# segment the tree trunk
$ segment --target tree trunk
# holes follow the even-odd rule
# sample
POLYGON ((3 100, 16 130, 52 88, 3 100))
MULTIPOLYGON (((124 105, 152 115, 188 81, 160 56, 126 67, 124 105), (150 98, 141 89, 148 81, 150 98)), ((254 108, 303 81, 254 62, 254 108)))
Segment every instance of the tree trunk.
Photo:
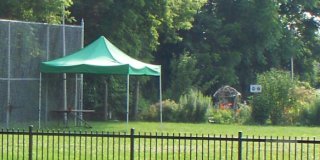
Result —
POLYGON ((108 97, 108 83, 109 82, 105 81, 105 99, 104 103, 105 101, 104 108, 104 120, 108 120, 109 119, 108 115, 109 117, 109 112, 108 97))
POLYGON ((135 92, 135 102, 133 110, 133 119, 136 120, 137 120, 138 109, 139 101, 140 84, 140 81, 138 80, 136 81, 135 92))

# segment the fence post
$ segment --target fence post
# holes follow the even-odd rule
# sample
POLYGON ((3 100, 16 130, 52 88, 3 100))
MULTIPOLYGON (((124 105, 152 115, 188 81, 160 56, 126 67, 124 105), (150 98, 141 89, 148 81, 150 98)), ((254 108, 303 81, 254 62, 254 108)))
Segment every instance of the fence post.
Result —
POLYGON ((33 146, 32 148, 33 141, 33 137, 32 133, 33 125, 30 125, 29 128, 29 160, 32 160, 32 150, 33 146))
POLYGON ((242 158, 242 132, 240 132, 242 131, 238 132, 238 160, 241 160, 242 158))
POLYGON ((130 139, 130 160, 134 160, 134 128, 131 128, 130 139))

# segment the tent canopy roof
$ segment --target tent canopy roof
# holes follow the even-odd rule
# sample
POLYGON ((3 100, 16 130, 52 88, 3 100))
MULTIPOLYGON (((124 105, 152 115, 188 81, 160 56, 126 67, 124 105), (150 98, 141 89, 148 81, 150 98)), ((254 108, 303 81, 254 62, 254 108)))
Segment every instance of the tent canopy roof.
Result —
POLYGON ((148 64, 137 60, 127 55, 111 43, 104 37, 102 36, 84 48, 74 53, 64 57, 57 59, 40 63, 40 71, 46 73, 83 73, 106 74, 114 74, 137 75, 141 75, 160 76, 161 72, 161 65, 156 65, 148 64))

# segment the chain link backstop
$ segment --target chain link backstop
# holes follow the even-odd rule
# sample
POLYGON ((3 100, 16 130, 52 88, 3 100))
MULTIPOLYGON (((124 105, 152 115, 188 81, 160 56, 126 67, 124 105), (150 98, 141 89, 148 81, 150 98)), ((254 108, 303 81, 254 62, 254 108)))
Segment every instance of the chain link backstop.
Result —
MULTIPOLYGON (((66 55, 81 49, 83 45, 83 22, 81 26, 69 25, 57 25, 42 23, 27 22, 7 20, 0 20, 0 125, 10 127, 17 123, 25 123, 45 121, 56 118, 50 114, 52 110, 62 109, 64 100, 63 93, 63 76, 60 74, 43 74, 41 90, 39 93, 39 77, 40 73, 39 68, 41 62, 58 58, 63 56, 64 46, 66 55)), ((67 103, 68 107, 77 108, 81 104, 82 100, 80 95, 82 87, 81 83, 82 77, 74 74, 67 74, 67 103)))

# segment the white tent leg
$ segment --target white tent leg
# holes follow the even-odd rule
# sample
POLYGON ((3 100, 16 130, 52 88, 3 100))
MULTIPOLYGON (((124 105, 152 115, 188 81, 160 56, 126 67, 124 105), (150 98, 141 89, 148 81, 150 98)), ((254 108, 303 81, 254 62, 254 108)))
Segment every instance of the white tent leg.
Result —
MULTIPOLYGON (((63 76, 63 99, 64 103, 63 106, 64 108, 62 109, 66 110, 68 109, 67 106, 67 80, 66 73, 64 73, 63 76)), ((64 124, 67 125, 68 117, 67 118, 67 113, 64 113, 64 124)))
POLYGON ((127 115, 126 120, 127 124, 128 124, 129 118, 129 83, 130 85, 129 77, 129 73, 127 76, 127 108, 126 115, 127 113, 126 117, 127 115))
POLYGON ((38 119, 39 117, 38 122, 39 127, 38 125, 39 130, 41 127, 41 112, 42 104, 41 106, 42 100, 42 74, 40 71, 39 86, 39 104, 38 108, 39 106, 38 111, 38 119))

